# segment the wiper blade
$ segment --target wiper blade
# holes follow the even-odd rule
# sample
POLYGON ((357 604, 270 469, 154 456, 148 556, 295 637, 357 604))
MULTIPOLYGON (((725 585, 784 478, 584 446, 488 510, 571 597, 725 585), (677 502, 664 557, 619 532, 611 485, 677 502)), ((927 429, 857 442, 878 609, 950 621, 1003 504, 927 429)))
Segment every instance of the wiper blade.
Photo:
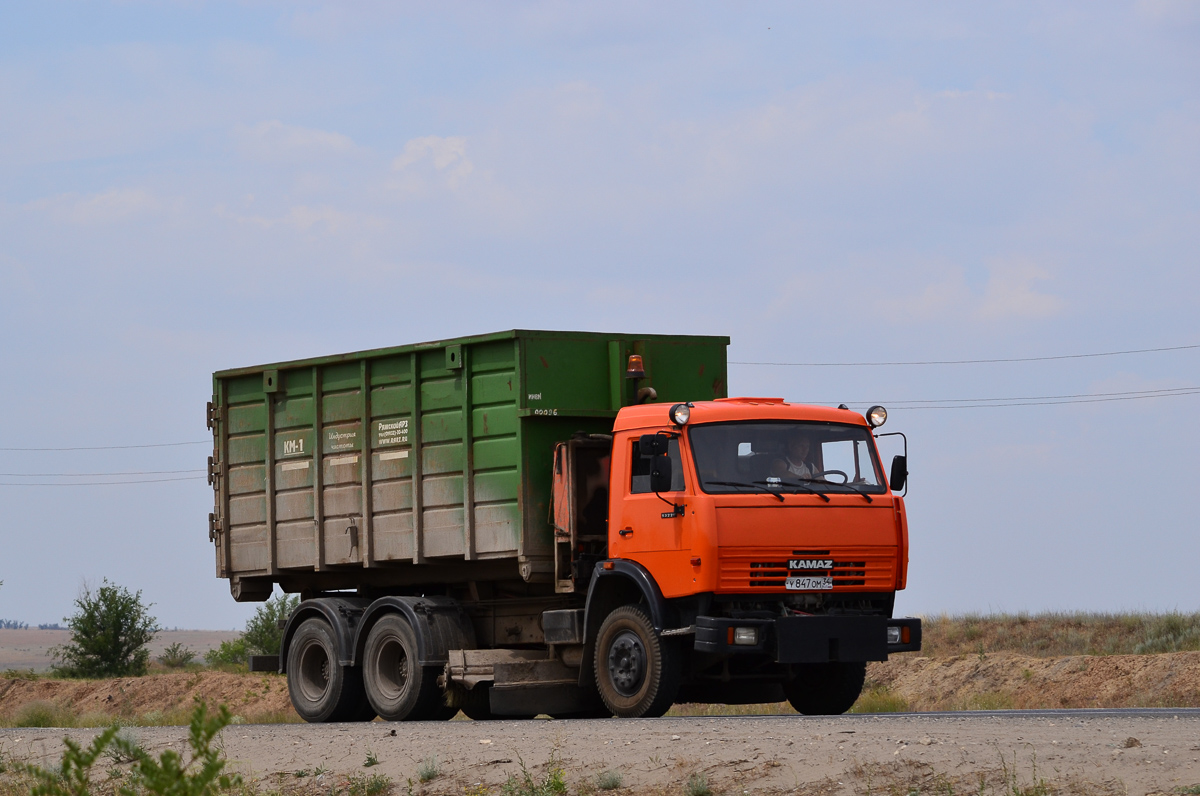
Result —
MULTIPOLYGON (((802 483, 794 481, 780 480, 768 482, 754 482, 765 484, 778 484, 781 486, 788 486, 801 489, 810 494, 816 495, 826 502, 830 502, 830 498, 825 494, 802 483)), ((812 481, 812 479, 800 479, 804 481, 812 481)))
POLYGON ((802 478, 798 480, 813 483, 820 483, 827 484, 830 486, 843 487, 852 491, 866 499, 868 503, 874 502, 871 496, 862 491, 858 488, 849 483, 831 483, 808 478, 802 478))
POLYGON ((726 481, 705 481, 704 484, 709 485, 743 487, 754 489, 761 493, 768 494, 777 498, 780 502, 784 502, 784 497, 777 492, 769 489, 764 485, 757 483, 738 482, 726 481))

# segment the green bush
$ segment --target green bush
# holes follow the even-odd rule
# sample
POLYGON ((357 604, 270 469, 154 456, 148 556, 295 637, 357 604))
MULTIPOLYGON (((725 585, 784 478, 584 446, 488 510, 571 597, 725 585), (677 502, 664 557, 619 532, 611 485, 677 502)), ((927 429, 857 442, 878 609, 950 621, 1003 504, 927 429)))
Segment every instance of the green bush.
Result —
POLYGON ((216 648, 208 650, 204 655, 205 662, 210 666, 224 665, 229 666, 245 666, 247 662, 248 651, 244 635, 235 639, 224 641, 216 648))
POLYGON ((150 606, 142 604, 140 591, 133 593, 104 579, 101 586, 94 593, 87 585, 75 602, 78 612, 64 620, 71 632, 71 642, 52 649, 51 653, 58 662, 54 668, 64 676, 94 678, 144 675, 150 658, 146 646, 159 630, 156 619, 147 612, 150 606))
POLYGON ((238 638, 223 642, 216 648, 204 653, 205 662, 210 666, 246 666, 249 654, 277 655, 281 651, 283 630, 278 625, 289 616, 300 601, 297 595, 279 595, 268 600, 257 609, 253 617, 247 622, 245 630, 238 638))
POLYGON ((247 623, 243 636, 248 652, 253 654, 278 655, 282 644, 282 630, 279 626, 280 622, 286 620, 299 603, 299 596, 282 594, 268 600, 256 610, 255 614, 247 623))
POLYGON ((182 668, 186 666, 194 660, 196 656, 195 652, 184 646, 179 642, 174 642, 165 649, 162 654, 158 657, 158 661, 168 668, 182 668))

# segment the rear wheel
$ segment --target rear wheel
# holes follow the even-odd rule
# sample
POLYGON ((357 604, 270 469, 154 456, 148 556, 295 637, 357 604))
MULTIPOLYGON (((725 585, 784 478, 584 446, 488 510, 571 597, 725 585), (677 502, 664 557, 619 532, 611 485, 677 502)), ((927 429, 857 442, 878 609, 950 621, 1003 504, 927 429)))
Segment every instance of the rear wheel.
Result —
POLYGON ((865 680, 866 662, 802 664, 794 666, 795 677, 784 684, 784 691, 790 704, 800 713, 808 715, 836 715, 844 713, 852 707, 861 693, 865 680))
POLYGON ((343 721, 369 721, 375 715, 365 698, 361 669, 339 666, 336 642, 332 628, 324 620, 314 617, 301 623, 292 638, 287 657, 287 675, 290 698, 297 712, 305 721, 313 723, 343 721))
POLYGON ((598 691, 605 706, 617 717, 628 718, 661 716, 669 709, 679 688, 681 675, 681 660, 675 645, 658 635, 644 610, 637 606, 622 606, 609 614, 601 625, 597 638, 594 664, 598 691))
POLYGON ((377 715, 389 721, 443 719, 448 718, 437 682, 439 667, 422 667, 419 663, 416 635, 406 619, 397 614, 390 614, 378 620, 368 635, 364 652, 364 678, 367 696, 377 715))

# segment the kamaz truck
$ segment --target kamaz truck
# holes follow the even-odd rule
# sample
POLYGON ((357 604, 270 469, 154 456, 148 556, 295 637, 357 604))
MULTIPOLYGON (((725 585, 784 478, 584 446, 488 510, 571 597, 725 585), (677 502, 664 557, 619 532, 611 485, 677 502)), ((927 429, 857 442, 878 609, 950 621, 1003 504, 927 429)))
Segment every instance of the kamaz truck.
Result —
POLYGON ((446 719, 462 710, 468 717, 658 716, 676 702, 747 704, 787 700, 802 714, 838 714, 850 708, 862 690, 866 663, 921 647, 921 620, 893 617, 894 594, 905 587, 909 548, 903 491, 907 455, 896 455, 885 473, 875 441, 886 410, 854 411, 758 397, 727 397, 726 338, 531 331, 520 330, 217 372, 207 415, 215 444, 208 471, 217 503, 208 523, 217 569, 237 601, 264 601, 278 588, 302 597, 283 630, 282 652, 271 665, 286 674, 293 706, 307 722, 446 719))

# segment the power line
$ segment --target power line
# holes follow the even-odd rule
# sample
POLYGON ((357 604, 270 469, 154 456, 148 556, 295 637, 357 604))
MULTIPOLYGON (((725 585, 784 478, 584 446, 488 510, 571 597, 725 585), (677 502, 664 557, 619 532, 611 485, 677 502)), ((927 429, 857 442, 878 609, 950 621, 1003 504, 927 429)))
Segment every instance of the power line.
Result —
MULTIPOLYGON (((1200 386, 1114 392, 1053 395, 980 398, 926 399, 905 399, 846 402, 857 404, 882 404, 886 406, 904 406, 917 404, 984 403, 1016 401, 1057 401, 1062 400, 1125 396, 1140 397, 1167 397, 1174 394, 1189 394, 1200 390, 1200 386)), ((821 404, 832 404, 837 402, 831 401, 820 401, 821 404)))
POLYGON ((17 486, 62 487, 95 486, 99 485, 106 486, 136 484, 157 483, 192 480, 203 480, 205 476, 187 476, 174 478, 120 481, 78 482, 0 482, 0 486, 13 487, 17 486))
POLYGON ((206 472, 203 468, 197 469, 174 470, 156 471, 134 471, 112 472, 80 473, 0 473, 0 477, 112 477, 136 475, 156 475, 190 473, 201 473, 206 472))
MULTIPOLYGON (((1082 394, 1071 396, 1039 396, 1019 398, 943 399, 939 400, 885 401, 876 402, 894 409, 929 410, 946 409, 993 408, 1002 407, 1082 404, 1173 397, 1200 394, 1200 386, 1162 390, 1121 393, 1104 393, 1082 394)), ((857 404, 864 404, 872 402, 853 402, 857 404)))
POLYGON ((86 447, 0 447, 1 452, 70 451, 116 450, 173 447, 206 444, 212 444, 212 439, 202 441, 178 442, 137 445, 104 446, 86 447))
POLYGON ((798 367, 856 367, 951 365, 1005 363, 1047 361, 1117 356, 1147 353, 1199 349, 1200 344, 1092 353, 1031 357, 953 360, 874 362, 765 362, 731 361, 727 364, 736 365, 798 367))

